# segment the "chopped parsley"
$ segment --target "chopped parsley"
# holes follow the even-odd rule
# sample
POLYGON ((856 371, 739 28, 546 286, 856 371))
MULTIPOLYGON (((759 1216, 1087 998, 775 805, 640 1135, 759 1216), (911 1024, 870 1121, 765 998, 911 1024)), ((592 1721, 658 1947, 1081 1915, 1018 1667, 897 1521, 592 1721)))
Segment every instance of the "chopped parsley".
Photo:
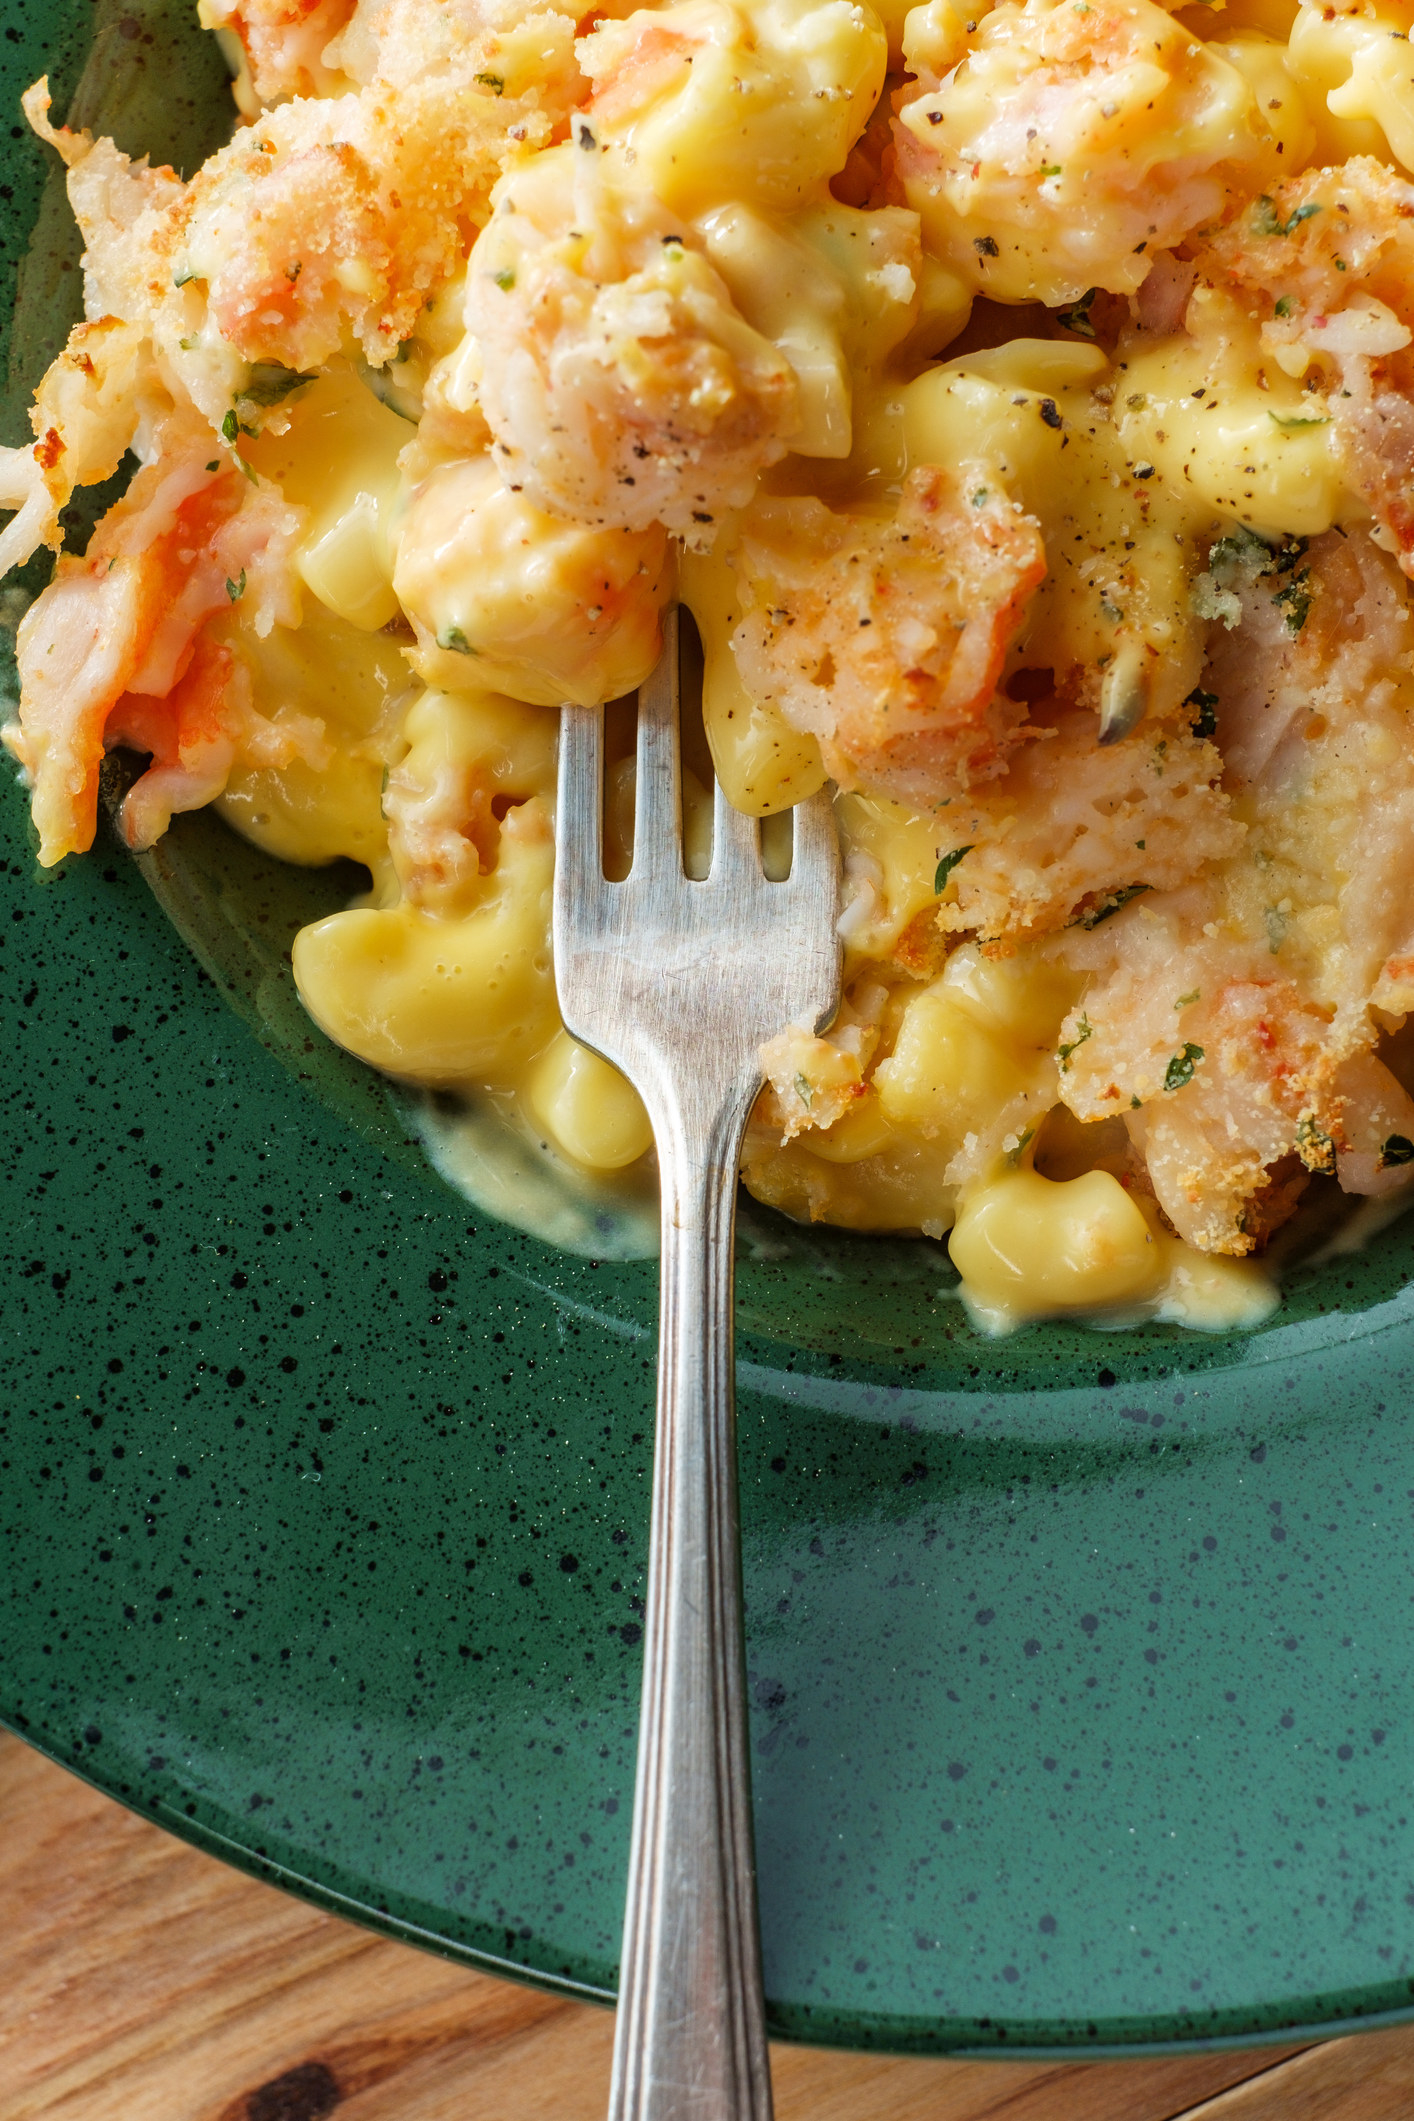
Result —
POLYGON ((296 390, 316 380, 316 371, 299 372, 277 363, 261 362, 253 365, 247 383, 237 395, 237 405, 243 401, 259 407, 269 407, 279 402, 296 390))
POLYGON ((1287 632, 1293 635, 1299 634, 1309 614, 1313 593, 1310 585, 1310 570, 1308 566, 1296 574, 1278 590, 1271 600, 1282 612, 1287 632))
POLYGON ((1264 539, 1244 525, 1240 525, 1215 541, 1209 553, 1209 569, 1220 578, 1239 565, 1253 566, 1259 573, 1269 571, 1272 549, 1264 539))
POLYGON ((1071 1041, 1061 1044, 1057 1050, 1057 1059, 1062 1072, 1067 1072, 1073 1055, 1078 1048, 1093 1037, 1093 1027, 1089 1024, 1087 1016, 1082 1014, 1078 1022, 1076 1036, 1071 1041))
POLYGON ((1319 204, 1309 203, 1294 210, 1285 223, 1281 220, 1272 196, 1263 194, 1256 202, 1252 210, 1251 223, 1252 233, 1259 237, 1288 237, 1303 222, 1321 212, 1319 204))
POLYGON ((227 577, 225 585, 229 600, 233 603, 243 597, 247 584, 247 573, 243 567, 237 581, 227 577))
POLYGON ((1299 1121, 1297 1132, 1297 1145, 1303 1161, 1309 1169, 1329 1171, 1334 1163, 1334 1148, 1331 1138, 1318 1124, 1313 1117, 1306 1116, 1299 1121))
POLYGON ((1204 1059, 1204 1049, 1195 1043, 1187 1042, 1180 1051, 1171 1056, 1166 1069, 1163 1087, 1166 1092, 1173 1092, 1191 1083, 1197 1063, 1204 1059))
POLYGON ((436 637, 438 647, 448 651, 471 656, 477 655, 478 651, 473 648, 461 628, 455 625, 449 625, 438 632, 436 637))
POLYGON ((1152 888, 1146 883, 1140 882, 1117 888, 1101 896, 1095 905, 1078 915, 1069 925, 1076 926, 1088 931, 1111 917, 1135 898, 1152 888))
POLYGON ((936 868, 934 884, 935 895, 941 895, 952 872, 966 855, 974 850, 972 845, 967 845, 943 855, 936 868))
POLYGON ((1294 573, 1310 542, 1304 537, 1287 537, 1273 544, 1240 524, 1211 545, 1207 570, 1196 577, 1190 591, 1190 604, 1196 615, 1209 620, 1220 620, 1230 631, 1241 619, 1242 609, 1238 586, 1249 588, 1264 575, 1291 576, 1271 600, 1282 607, 1289 632, 1299 632, 1309 610, 1312 592, 1307 588, 1309 569, 1294 573))
POLYGON ((1211 739, 1216 732, 1216 711, 1219 704, 1219 696, 1199 686, 1188 695, 1182 704, 1195 710, 1191 725, 1194 736, 1201 739, 1211 739))

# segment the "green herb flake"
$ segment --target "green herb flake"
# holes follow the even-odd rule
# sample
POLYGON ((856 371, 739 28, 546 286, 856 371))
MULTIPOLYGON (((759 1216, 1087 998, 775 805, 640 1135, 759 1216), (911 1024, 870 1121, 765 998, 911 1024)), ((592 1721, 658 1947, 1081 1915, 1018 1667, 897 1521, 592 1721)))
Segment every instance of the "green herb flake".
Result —
POLYGON ((494 283, 504 291, 509 291, 515 286, 515 272, 509 268, 503 268, 493 275, 494 283))
POLYGON ((1196 1064, 1204 1058, 1204 1048, 1191 1042, 1186 1042, 1181 1051, 1171 1056, 1166 1069, 1163 1087, 1166 1092, 1173 1092, 1191 1083, 1194 1075, 1196 1064))
POLYGON ((989 489, 982 487, 975 490, 970 497, 970 504, 975 508, 980 508, 985 505, 989 497, 989 489))
POLYGON ((479 72, 474 77, 476 82, 491 89, 494 95, 498 97, 503 95, 505 87, 504 79, 490 72, 479 72))
POLYGON ((1151 887, 1143 882, 1117 888, 1104 894, 1094 906, 1080 915, 1070 925, 1089 931, 1111 917, 1138 896, 1148 891, 1151 887))
POLYGON ((243 567, 237 581, 227 577, 225 585, 229 600, 233 603, 241 599, 245 592, 247 585, 247 573, 243 567))
POLYGON ((1296 209, 1284 223, 1281 219, 1272 196, 1263 194, 1256 202, 1252 210, 1251 223, 1252 234, 1259 237, 1289 237, 1300 224, 1321 211, 1319 204, 1309 203, 1296 209))
POLYGON ((1036 1131, 1034 1127, 1028 1127, 1019 1137, 1012 1148, 1006 1152, 1008 1164, 1016 1166, 1026 1149, 1033 1139, 1036 1131))
POLYGON ((1309 1114, 1299 1121, 1296 1138, 1298 1150, 1307 1169, 1330 1172, 1334 1167, 1334 1146, 1330 1136, 1309 1114))
POLYGON ((1201 989, 1192 991, 1178 997, 1174 1005, 1176 1010, 1181 1010, 1197 1002, 1200 998, 1201 989))
POLYGON ((1039 174, 1042 180, 1061 175, 1062 171, 1062 165, 1046 165, 1040 169, 1039 174))
POLYGON ((476 656, 479 652, 471 646, 461 628, 453 624, 440 630, 436 637, 438 647, 444 650, 470 656, 476 656))
POLYGON ((1230 577, 1231 572, 1240 565, 1252 567, 1260 574, 1270 571, 1273 561, 1273 549, 1266 540, 1244 525, 1238 525, 1230 532, 1215 541, 1209 552, 1209 569, 1220 579, 1230 577))
POLYGON ((1304 568, 1279 589, 1271 600, 1282 612, 1287 632, 1292 635, 1300 634, 1309 614, 1313 593, 1310 587, 1310 568, 1304 568))
POLYGON ((1098 290, 1092 287, 1075 303, 1058 311, 1057 319, 1063 328, 1093 341, 1097 335, 1090 317, 1090 310, 1098 290))
POLYGON ((1201 739, 1212 739, 1216 729, 1216 711, 1219 704, 1218 695, 1198 686, 1188 695, 1183 704, 1195 710, 1191 725, 1194 736, 1201 739))
POLYGON ((1094 1036, 1093 1027, 1089 1024, 1087 1016, 1082 1014, 1078 1022, 1076 1035, 1074 1039, 1059 1046, 1057 1050, 1057 1059, 1062 1072, 1067 1072, 1073 1055, 1078 1048, 1094 1036))
POLYGON ((316 380, 316 371, 299 372, 272 361, 253 364, 248 380, 237 396, 237 404, 244 402, 259 407, 268 407, 278 403, 295 391, 316 380))
POLYGON ((966 855, 973 850, 973 845, 967 845, 947 853, 939 860, 935 874, 934 889, 935 895, 941 895, 952 872, 966 855))
POLYGON ((1386 1138, 1381 1148, 1378 1168, 1382 1169, 1400 1166, 1414 1162, 1414 1141, 1396 1133, 1386 1138))
POLYGON ((797 1073, 793 1080, 793 1086, 798 1097, 807 1110, 813 1105, 814 1091, 813 1087, 806 1076, 802 1073, 797 1073))
POLYGON ((235 444, 239 430, 239 425, 234 410, 228 410, 222 421, 220 431, 223 439, 230 444, 235 444))
POLYGON ((1294 298, 1289 295, 1284 295, 1278 298, 1274 306, 1274 313, 1276 317, 1283 319, 1290 318, 1294 310, 1294 298))
POLYGON ((1282 416, 1268 410, 1267 416, 1282 432, 1321 427, 1329 424, 1329 415, 1282 416))
POLYGON ((172 273, 173 287, 179 289, 199 277, 195 269, 189 266, 185 266, 172 273))
POLYGON ((208 462, 205 466, 205 470, 209 473, 217 473, 221 468, 221 461, 218 459, 208 462))

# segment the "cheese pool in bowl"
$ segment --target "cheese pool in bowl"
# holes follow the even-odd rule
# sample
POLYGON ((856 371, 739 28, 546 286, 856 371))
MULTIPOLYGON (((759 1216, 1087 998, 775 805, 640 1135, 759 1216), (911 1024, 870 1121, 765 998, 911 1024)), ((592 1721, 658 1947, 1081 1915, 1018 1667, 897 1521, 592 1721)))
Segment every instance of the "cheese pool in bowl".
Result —
MULTIPOLYGON (((5 737, 28 780, 44 863, 89 846, 105 750, 145 756, 120 815, 135 850, 202 805, 283 862, 362 864, 368 889, 298 934, 293 970, 305 1008, 331 1039, 398 1082, 436 1095, 438 1163, 465 1177, 492 1109, 574 1179, 643 1220, 651 1137, 634 1091, 559 1024, 549 938, 557 705, 606 705, 608 859, 622 874, 633 845, 631 694, 658 657, 664 608, 680 600, 701 638, 703 752, 684 789, 688 867, 710 858, 709 763, 737 808, 771 821, 830 781, 844 856, 845 1006, 826 1034, 784 1024, 769 1045, 742 1166, 751 1194, 796 1220, 947 1241, 974 1320, 996 1332, 1033 1316, 1255 1324, 1277 1301, 1264 1253, 1314 1175, 1391 1209, 1414 1174, 1414 1110, 1399 1036, 1414 1000, 1414 668, 1407 583, 1414 572, 1414 101, 1406 8, 1319 9, 1268 0, 1170 12, 1146 0, 1009 0, 965 17, 944 1, 883 13, 850 0, 702 0, 582 16, 462 0, 269 0, 239 11, 201 0, 234 63, 233 138, 187 180, 52 123, 43 82, 24 98, 28 119, 63 159, 85 246, 85 317, 35 393, 33 445, 0 456, 0 568, 60 545, 73 489, 139 467, 82 555, 65 553, 20 627, 20 712, 5 737)), ((785 824, 762 828, 767 865, 790 860, 785 824)))

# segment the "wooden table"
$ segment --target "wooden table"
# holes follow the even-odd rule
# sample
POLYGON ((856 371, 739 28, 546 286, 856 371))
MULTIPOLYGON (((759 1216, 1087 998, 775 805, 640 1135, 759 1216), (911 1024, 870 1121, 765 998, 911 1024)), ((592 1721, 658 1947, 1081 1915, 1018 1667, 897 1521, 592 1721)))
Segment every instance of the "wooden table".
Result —
MULTIPOLYGON (((608 2013, 468 1972, 327 1917, 184 1846, 2 1735, 0 1739, 0 2109, 5 2121, 354 2121, 603 2121, 613 2023, 608 2013)), ((1068 2066, 889 2059, 783 2047, 773 2057, 779 2121, 1187 2121, 1394 2121, 1414 2112, 1414 2026, 1313 2047, 1068 2066)))

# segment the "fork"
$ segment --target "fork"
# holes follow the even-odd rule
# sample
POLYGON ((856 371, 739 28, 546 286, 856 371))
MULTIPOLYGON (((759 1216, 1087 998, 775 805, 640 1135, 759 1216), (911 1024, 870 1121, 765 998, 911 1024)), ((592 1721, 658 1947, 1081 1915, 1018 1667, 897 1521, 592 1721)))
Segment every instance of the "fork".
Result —
POLYGON ((770 883, 762 871, 758 821, 736 812, 716 787, 712 863, 705 881, 688 880, 682 860, 678 613, 665 616, 663 657, 638 695, 636 816, 632 868, 622 883, 604 879, 602 717, 598 709, 562 709, 552 938, 560 1009, 569 1033, 619 1067, 644 1099, 658 1151, 662 1209, 659 1363, 641 1719, 609 2121, 770 2121, 772 2106, 756 1908, 743 1661, 733 1393, 733 1244, 737 1163, 747 1116, 761 1083, 760 1046, 792 1022, 821 1030, 839 1006, 838 846, 824 793, 796 807, 789 880, 770 883))

